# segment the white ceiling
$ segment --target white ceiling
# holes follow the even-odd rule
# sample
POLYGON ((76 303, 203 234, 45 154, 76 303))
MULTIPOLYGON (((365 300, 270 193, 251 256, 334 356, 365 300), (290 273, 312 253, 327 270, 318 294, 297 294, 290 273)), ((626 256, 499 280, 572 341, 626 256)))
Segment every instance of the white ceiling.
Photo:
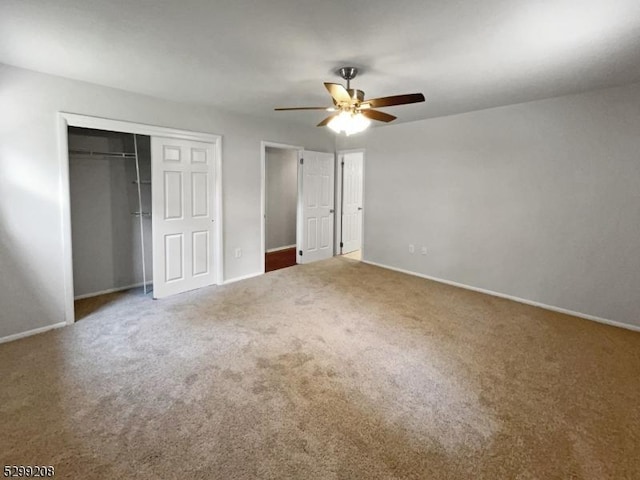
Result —
POLYGON ((368 98, 405 93, 423 92, 428 100, 424 104, 386 108, 403 122, 640 81, 640 0, 217 0, 2 0, 0 4, 0 62, 25 68, 178 101, 210 104, 226 110, 314 124, 324 117, 324 112, 273 113, 274 106, 330 105, 322 81, 341 81, 333 72, 342 65, 357 65, 363 72, 352 85, 365 91, 368 98))

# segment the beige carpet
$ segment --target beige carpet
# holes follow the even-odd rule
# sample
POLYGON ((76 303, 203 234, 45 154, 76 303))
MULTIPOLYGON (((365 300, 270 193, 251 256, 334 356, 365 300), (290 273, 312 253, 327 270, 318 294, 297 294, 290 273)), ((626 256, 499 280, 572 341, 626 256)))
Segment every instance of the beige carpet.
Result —
POLYGON ((55 465, 57 478, 86 479, 621 479, 640 479, 640 334, 579 319, 423 280, 337 257, 322 263, 294 267, 223 287, 209 288, 155 302, 135 292, 103 299, 101 308, 73 326, 0 346, 0 464, 55 465))

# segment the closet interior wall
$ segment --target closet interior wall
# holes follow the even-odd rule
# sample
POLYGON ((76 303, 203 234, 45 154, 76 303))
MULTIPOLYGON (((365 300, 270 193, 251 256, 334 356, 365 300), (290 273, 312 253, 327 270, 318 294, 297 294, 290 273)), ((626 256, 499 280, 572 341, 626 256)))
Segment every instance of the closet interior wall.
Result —
POLYGON ((134 138, 132 134, 69 127, 68 136, 74 288, 75 299, 143 285, 143 257, 147 284, 149 287, 152 276, 151 188, 151 160, 150 137, 138 135, 134 138), (137 146, 139 173, 136 169, 135 147, 137 146), (126 156, 104 155, 106 153, 130 153, 126 156), (141 179, 138 191, 137 178, 141 179))

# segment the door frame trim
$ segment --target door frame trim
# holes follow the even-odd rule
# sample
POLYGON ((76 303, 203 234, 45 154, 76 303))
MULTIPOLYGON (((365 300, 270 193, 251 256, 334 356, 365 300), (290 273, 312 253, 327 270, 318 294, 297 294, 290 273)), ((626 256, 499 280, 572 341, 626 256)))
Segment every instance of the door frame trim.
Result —
MULTIPOLYGON (((297 194, 297 200, 296 209, 298 213, 300 206, 301 191, 300 176, 300 160, 303 156, 304 151, 304 147, 268 141, 261 141, 260 145, 261 157, 261 204, 260 221, 261 243, 260 251, 261 265, 260 274, 264 274, 266 270, 265 260, 266 250, 266 151, 267 147, 276 148, 286 150, 293 150, 297 152, 297 169, 298 173, 297 194)), ((299 250, 299 216, 297 212, 296 219, 296 249, 299 250)), ((298 251, 295 256, 298 257, 298 251)))
POLYGON ((364 219, 366 210, 365 207, 365 181, 366 159, 366 151, 363 147, 357 149, 352 149, 338 150, 336 153, 336 203, 335 209, 336 211, 335 238, 334 242, 336 255, 342 255, 342 248, 340 244, 342 233, 342 221, 343 201, 342 197, 343 187, 342 167, 341 166, 342 158, 345 154, 356 153, 363 153, 362 186, 362 199, 361 230, 362 234, 361 241, 361 256, 364 260, 364 219))
POLYGON ((214 214, 216 219, 215 230, 216 251, 213 258, 216 263, 216 284, 220 285, 224 283, 223 274, 223 227, 222 162, 222 135, 185 130, 91 116, 66 112, 57 112, 58 132, 58 158, 60 170, 59 184, 62 225, 63 259, 65 302, 65 323, 69 325, 75 323, 74 302, 72 239, 68 141, 68 127, 79 127, 151 136, 158 136, 209 143, 213 145, 215 154, 215 207, 214 214))

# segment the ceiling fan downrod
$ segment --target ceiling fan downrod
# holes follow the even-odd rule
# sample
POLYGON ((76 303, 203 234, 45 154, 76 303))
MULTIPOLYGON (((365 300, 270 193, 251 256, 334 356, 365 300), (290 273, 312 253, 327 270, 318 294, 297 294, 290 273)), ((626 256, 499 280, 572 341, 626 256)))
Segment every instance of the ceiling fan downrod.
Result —
POLYGON ((347 90, 351 89, 350 88, 350 81, 357 76, 358 70, 356 67, 343 67, 339 69, 338 73, 343 79, 347 81, 347 90))
MULTIPOLYGON (((341 67, 337 73, 347 82, 346 89, 353 102, 359 103, 364 101, 364 91, 350 88, 350 81, 356 77, 358 73, 358 69, 355 67, 341 67)), ((352 110, 353 105, 349 105, 347 109, 352 110)))

